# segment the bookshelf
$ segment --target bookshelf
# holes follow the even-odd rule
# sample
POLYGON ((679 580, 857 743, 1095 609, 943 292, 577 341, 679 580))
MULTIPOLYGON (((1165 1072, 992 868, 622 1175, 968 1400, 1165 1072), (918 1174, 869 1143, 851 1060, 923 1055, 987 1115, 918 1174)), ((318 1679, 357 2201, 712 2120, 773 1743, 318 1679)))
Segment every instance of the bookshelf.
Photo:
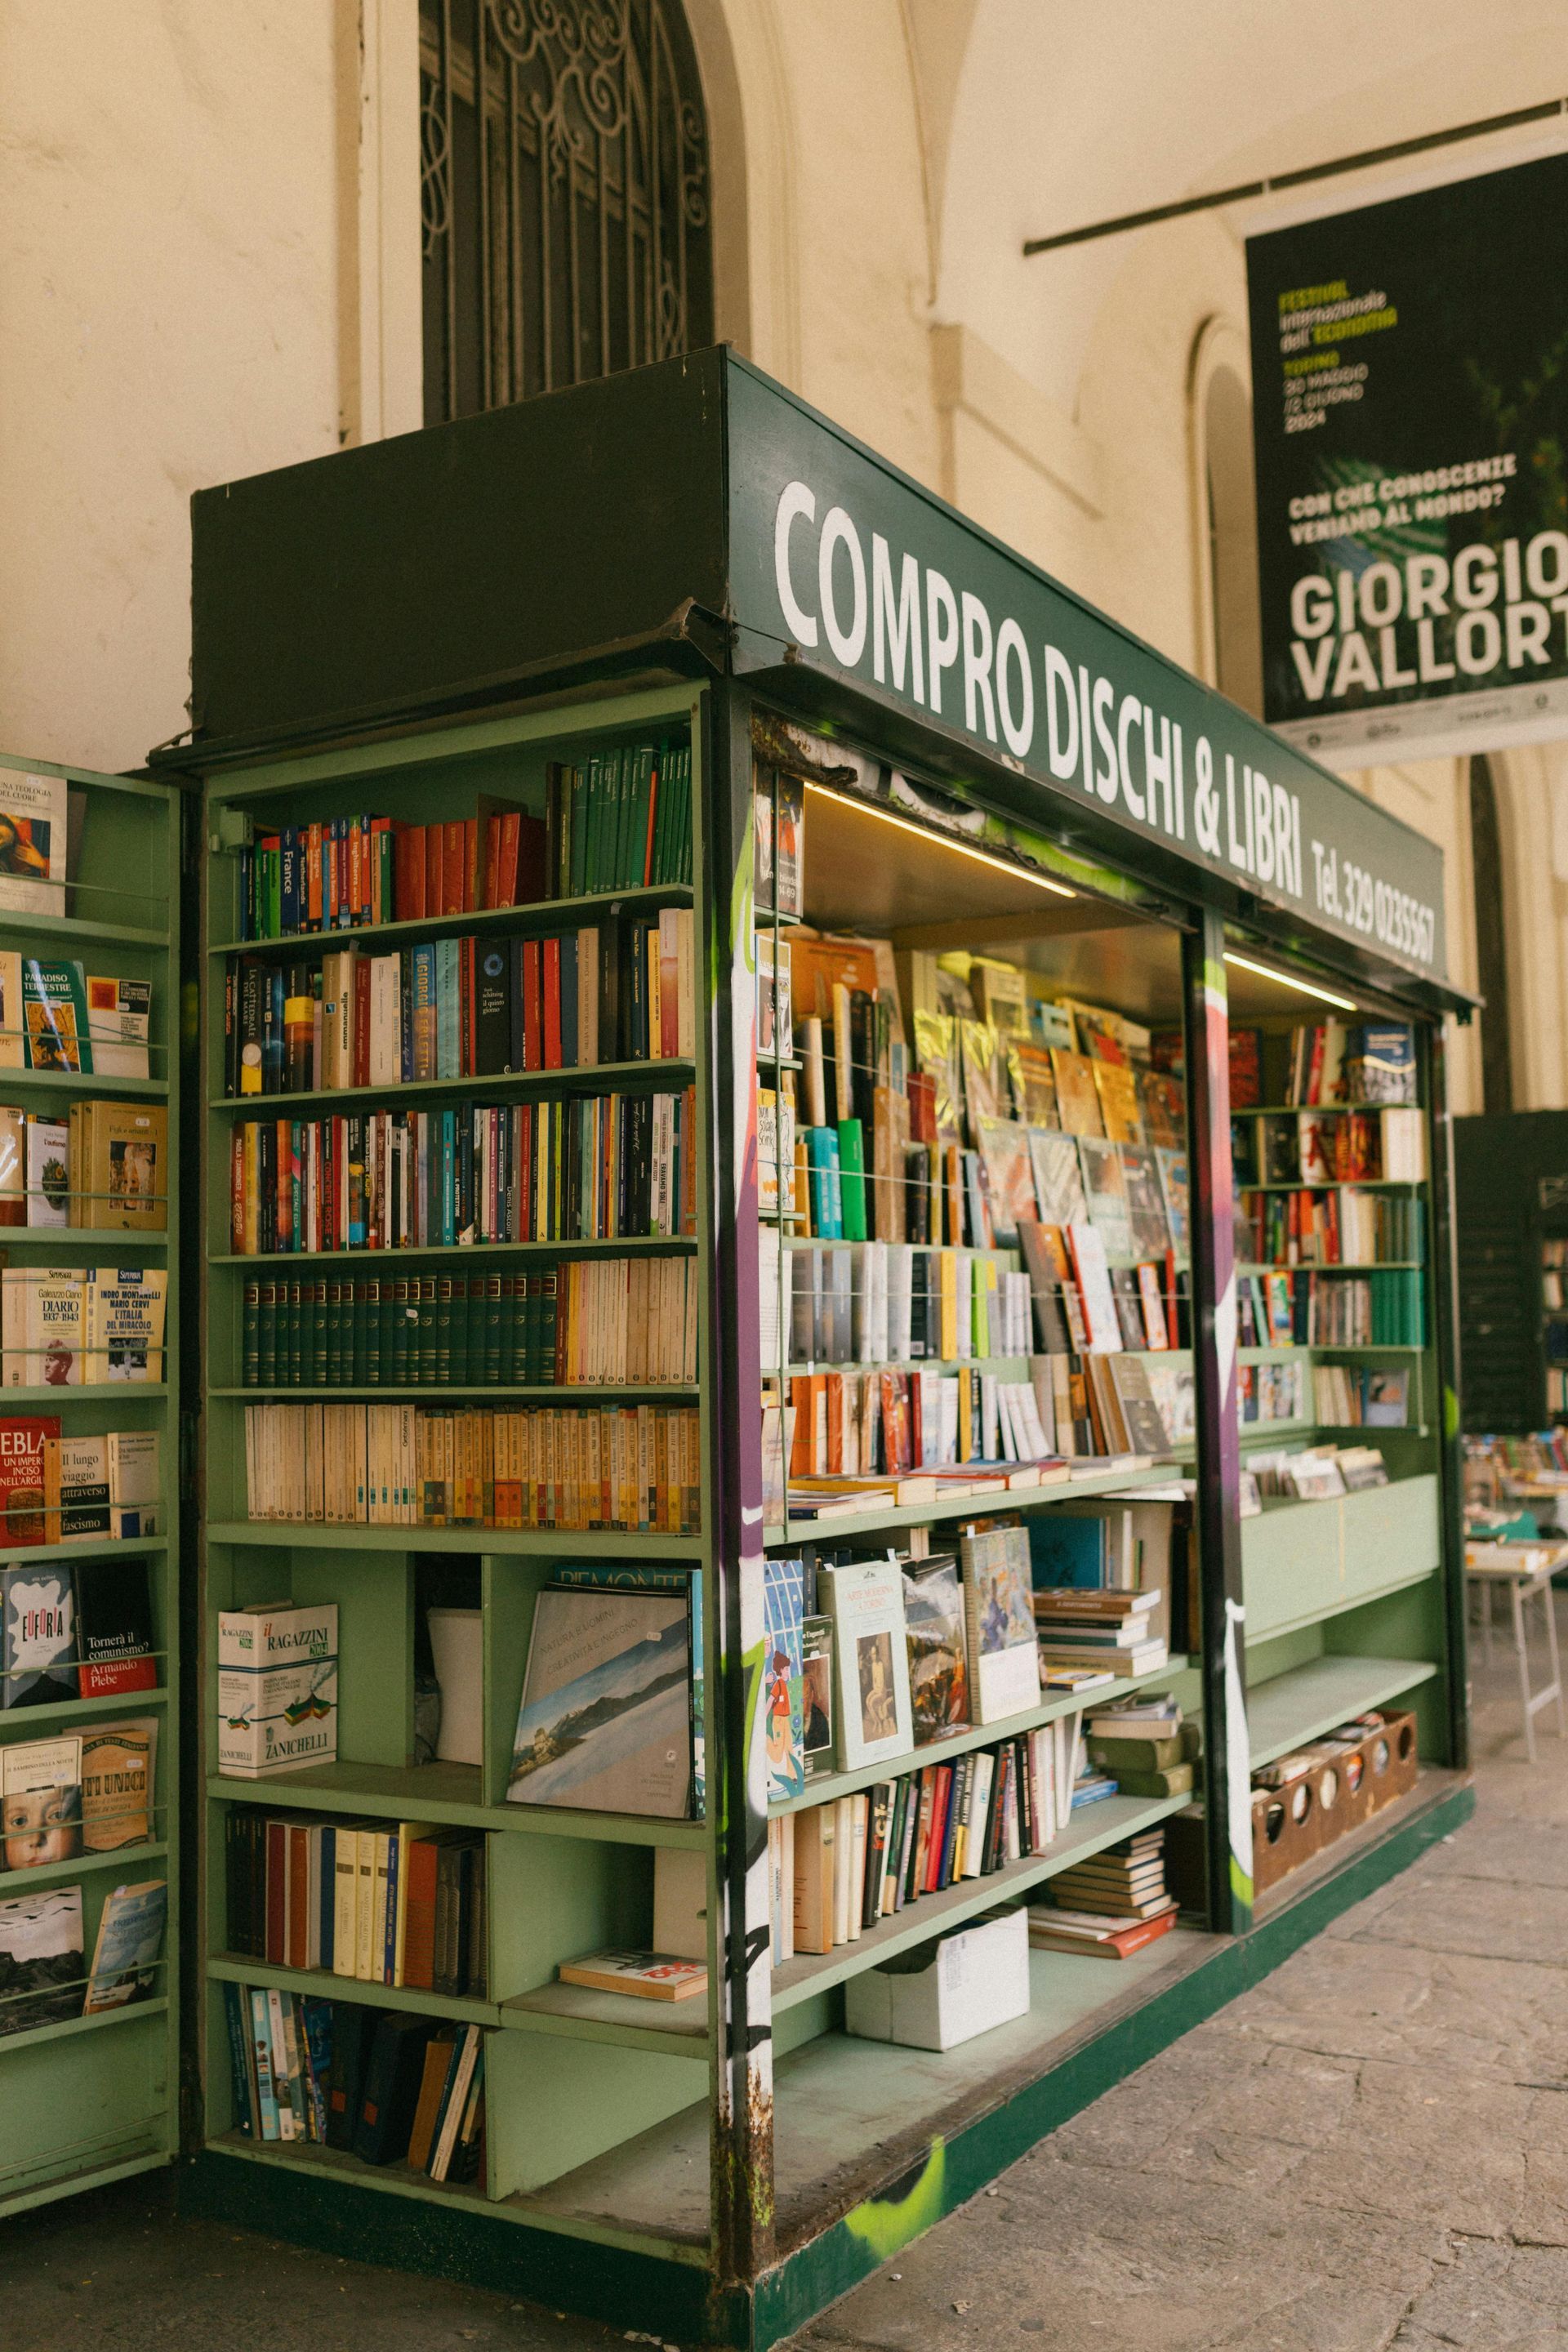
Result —
POLYGON ((1407 1694, 1420 1706, 1425 1781, 1365 1867, 1389 1873, 1462 1814, 1465 1725, 1454 1484, 1436 1402, 1452 1373, 1450 1301, 1428 1276, 1422 1338, 1370 1349, 1233 1338, 1229 1029, 1290 1034, 1325 975, 1359 1017, 1412 1024, 1431 1181, 1354 1181, 1370 1202, 1425 1201, 1423 1236, 1374 1266, 1402 1279, 1446 1262, 1439 1018, 1458 1003, 1440 960, 1362 940, 1307 898, 1227 856, 1210 789, 1264 770, 1311 833, 1441 906, 1436 854, 722 352, 452 425, 405 438, 198 499, 195 521, 197 740, 168 764, 203 791, 202 1064, 188 1075, 201 1138, 201 1565, 192 1562, 205 1751, 191 1790, 201 1897, 186 1927, 202 2111, 182 2192, 192 2208, 389 2261, 435 2263, 678 2341, 773 2344, 1040 2135, 1335 1914, 1333 1870, 1287 1922, 1254 1921, 1233 1802, 1256 1759, 1407 1694), (831 1770, 770 1805, 764 1750, 769 1563, 942 1554, 996 1514, 1031 1532, 1113 1497, 1142 1509, 1190 1478, 1184 1618, 1162 1664, 1094 1694, 1171 1691, 1203 1726, 1204 1891, 1175 1930, 1112 1969, 1036 1949, 1027 2016, 942 2054, 857 2037, 847 2006, 868 1972, 1173 1820, 1188 1793, 1098 1795, 984 1874, 941 1879, 825 1949, 773 1959, 769 1840, 882 1783, 1059 1739, 1080 1698, 1048 1685, 1002 1718, 831 1770), (1067 1352, 1160 1361, 1177 1416, 1165 1444, 1108 1453, 1120 1392, 1066 1389, 1064 1475, 1035 1480, 1003 1389, 1047 1402, 1028 1249, 974 1208, 969 1171, 878 1160, 905 1111, 862 1122, 868 1179, 908 1185, 888 1247, 950 1254, 1028 1314, 922 1352, 793 1333, 796 1257, 842 1253, 783 1200, 780 1101, 816 1083, 811 1040, 757 1033, 758 966, 854 939, 882 1090, 910 1105, 924 981, 948 958, 1019 972, 1026 998, 1097 1009, 1179 1048, 1185 1104, 1146 1144, 1145 1182, 1188 1178, 1167 1252, 1103 1242, 1121 1345, 1067 1352), (652 889, 556 887, 523 906, 405 917, 384 902, 351 932, 364 959, 538 949, 614 926, 690 919, 689 1030, 654 1060, 602 1034, 584 1057, 373 1071, 331 1085, 298 1009, 291 1091, 235 1094, 230 974, 308 1006, 344 935, 250 939, 256 853, 275 834, 360 817, 458 826, 497 802, 548 817, 555 767, 653 742, 689 760, 691 875, 652 889), (700 1816, 510 1801, 519 1701, 541 1603, 563 1570, 618 1565, 700 1583, 706 1807, 700 1816), (353 1339, 278 1377, 278 1285, 358 1283, 547 1272, 616 1262, 690 1276, 695 1355, 681 1379, 598 1386, 525 1376, 513 1352, 428 1380, 364 1377, 353 1339), (228 2035, 238 1989, 439 2021, 481 2039, 487 2109, 483 2163, 468 2180, 246 2129, 228 2035), (309 1841, 426 1828, 479 1845, 484 1968, 448 1992, 258 1955, 228 1903, 227 1858, 276 1814, 309 1841), (514 1230, 470 1171, 432 1222, 419 1139, 465 1133, 484 1154, 658 1095, 690 1098, 679 1225, 617 1232, 570 1210, 514 1230), (262 1602, 338 1612, 337 1755, 279 1777, 241 1781, 217 1766, 217 1615, 262 1602), (915 1362, 935 1383, 970 1383, 964 1459, 901 1497, 886 1465, 829 1513, 784 1423, 793 1382, 890 1376, 895 1412, 915 1362), (1331 1438, 1310 1372, 1367 1359, 1406 1372, 1410 1423, 1376 1434, 1390 1486, 1240 1516, 1243 1466, 1271 1448, 1331 1438), (847 526, 960 586, 992 630, 987 696, 937 644, 921 688, 870 600, 857 638, 847 526), (655 1891, 680 1874, 704 1900, 707 1990, 668 2006, 561 1982, 563 1961, 651 1940, 655 1891), (418 1760, 416 1696, 430 1603, 479 1610, 477 1761, 418 1760), (593 1416, 679 1413, 696 1450, 627 1517, 560 1466, 593 1416), (781 781, 801 784, 805 845, 798 905, 756 859, 758 821, 779 832, 781 781), (362 1496, 328 1485, 332 1449, 412 1446, 419 1503, 401 1495, 407 1454, 384 1453, 362 1496), (272 1379, 248 1374, 247 1286, 273 1285, 272 1379), (273 1192, 266 1220, 232 1214, 251 1149, 273 1192), (779 580, 838 617, 815 638, 776 601, 779 580), (553 552, 549 572, 516 559, 517 499, 553 552), (387 559, 418 514, 421 562, 392 595, 387 559), (1094 766, 1105 689, 1127 772, 1094 766), (1134 1292, 1176 1345, 1132 1346, 1134 1292), (520 1420, 560 1450, 517 1471, 520 1420), (904 1063, 878 1012, 899 987, 904 1063), (1021 705, 1029 645, 1056 654, 1021 705), (429 1517, 450 1474, 479 1490, 429 1517), (1248 1420, 1242 1389, 1297 1409, 1248 1420), (247 1128, 284 1122, 269 1160, 247 1128), (843 546, 807 555, 829 514, 843 546))
MULTIPOLYGON (((0 1069, 0 1098, 37 1122, 68 1122, 73 1104, 155 1105, 167 1126, 155 1179, 160 1229, 114 1232, 80 1222, 100 1212, 79 1157, 72 1160, 64 1225, 36 1222, 37 1200, 0 1236, 0 1257, 18 1276, 50 1269, 155 1269, 165 1276, 163 1378, 56 1384, 24 1379, 5 1390, 5 1412, 57 1418, 63 1440, 135 1429, 159 1439, 155 1535, 115 1541, 5 1544, 0 1568, 58 1576, 89 1565, 118 1594, 121 1579, 145 1579, 151 1612, 153 1686, 90 1696, 0 1707, 0 1768, 37 1744, 100 1738, 121 1723, 151 1723, 156 1733, 146 1838, 109 1851, 80 1849, 59 1861, 8 1867, 0 1847, 0 1909, 79 1895, 84 1969, 90 1961, 104 1903, 116 1885, 165 1881, 169 1895, 166 1930, 142 1996, 125 2006, 66 2016, 47 2000, 26 2024, 30 1991, 5 2006, 10 2030, 0 2034, 0 2217, 169 2162, 179 2146, 181 1801, 178 1436, 181 1200, 168 1171, 180 1164, 177 1018, 180 981, 181 796, 164 784, 24 760, 1 762, 60 788, 68 812, 69 853, 63 883, 42 886, 42 905, 0 905, 0 951, 149 988, 147 1076, 27 1067, 0 1069)), ((26 1335, 7 1329, 21 1370, 26 1335)), ((81 2007, 80 1977, 63 1994, 81 2007)))

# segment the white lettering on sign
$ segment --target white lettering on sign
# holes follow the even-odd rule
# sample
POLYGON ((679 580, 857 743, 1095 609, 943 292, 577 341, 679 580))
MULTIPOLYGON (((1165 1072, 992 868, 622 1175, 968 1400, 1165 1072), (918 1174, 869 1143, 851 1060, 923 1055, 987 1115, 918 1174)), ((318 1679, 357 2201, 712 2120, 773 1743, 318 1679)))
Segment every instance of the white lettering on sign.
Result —
MULTIPOLYGON (((1051 777, 1177 845, 1188 841, 1187 772, 1193 774, 1192 830, 1199 852, 1234 875, 1418 963, 1434 961, 1436 910, 1346 857, 1339 845, 1310 839, 1312 882, 1308 891, 1300 796, 1200 733, 1185 743, 1182 725, 1117 677, 1094 672, 1047 639, 1033 648, 1015 615, 996 613, 978 593, 860 526, 844 505, 828 505, 818 526, 818 498, 806 483, 792 479, 779 494, 774 513, 774 576, 780 611, 792 640, 805 649, 826 647, 847 672, 868 667, 872 680, 1023 764, 1033 754, 1051 777)), ((1373 563, 1360 574, 1308 572, 1291 589, 1292 658, 1307 698, 1319 703, 1349 691, 1487 671, 1506 656, 1512 667, 1546 660, 1552 612, 1568 616, 1568 533, 1547 531, 1499 551, 1478 542, 1449 563, 1435 554, 1373 563), (1433 627, 1441 619, 1451 626, 1452 661, 1440 660, 1433 627)))

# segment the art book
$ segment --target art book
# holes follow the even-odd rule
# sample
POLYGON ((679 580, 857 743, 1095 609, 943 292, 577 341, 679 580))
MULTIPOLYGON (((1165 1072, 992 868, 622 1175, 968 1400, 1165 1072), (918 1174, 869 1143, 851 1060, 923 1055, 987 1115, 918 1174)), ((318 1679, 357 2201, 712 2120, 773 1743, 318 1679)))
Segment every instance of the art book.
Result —
POLYGON ((65 883, 68 874, 68 785, 65 778, 0 768, 0 908, 61 917, 65 911, 65 883))
POLYGON ((26 1133, 26 1223, 34 1229, 68 1227, 71 1222, 71 1211, 68 1121, 34 1115, 27 1118, 26 1133))
POLYGON ((833 1622, 826 1616, 812 1615, 802 1622, 803 1758, 805 1780, 830 1776, 836 1769, 835 1702, 833 1684, 833 1622))
POLYGON ((82 1851, 82 1742, 76 1735, 0 1748, 0 1790, 3 1867, 9 1872, 75 1860, 82 1851))
POLYGON ((506 1795, 510 1802, 560 1805, 669 1818, 686 1817, 691 1798, 689 1603, 680 1594, 544 1590, 537 1599, 506 1795))
POLYGON ((1105 1252, 1110 1256, 1126 1257, 1133 1253, 1131 1224, 1120 1144, 1085 1137, 1079 1145, 1089 1219, 1100 1234, 1105 1252))
POLYGON ((1140 1143, 1144 1139, 1135 1073, 1131 1065, 1115 1063, 1097 1056, 1092 1063, 1094 1081, 1099 1097, 1105 1135, 1109 1139, 1121 1143, 1140 1143))
POLYGON ((1025 1528, 1008 1528, 963 1538, 961 1548, 973 1719, 980 1724, 995 1723, 1038 1705, 1040 1690, 1037 1643, 1032 1606, 1029 1538, 1025 1528))
POLYGON ((75 2018, 81 2012, 84 1948, 81 1887, 40 1889, 0 1903, 0 2036, 75 2018))
POLYGON ((763 1705, 769 1802, 798 1798, 805 1790, 803 1660, 803 1602, 805 1570, 802 1559, 764 1559, 764 1625, 763 1705))
POLYGON ((167 1912, 167 1883, 160 1881, 117 1887, 105 1898, 83 2005, 84 2015, 116 2009, 152 1996, 164 1938, 167 1912))
POLYGON ((1031 1127, 1029 1133, 1029 1149, 1039 1221, 1044 1225, 1066 1226, 1088 1214, 1077 1137, 1031 1127))
POLYGON ((1101 1228, 1091 1223, 1074 1223, 1068 1229, 1073 1270, 1090 1352, 1117 1352, 1121 1347, 1121 1327, 1107 1261, 1107 1246, 1101 1228))
POLYGON ((1151 1146, 1185 1151, 1186 1144, 1184 1087, 1181 1079, 1170 1074, 1150 1069, 1138 1071, 1138 1088, 1146 1139, 1151 1146))
POLYGON ((1016 1242, 1018 1220, 1035 1215, 1037 1204, 1028 1129, 1020 1124, 994 1117, 982 1117, 978 1122, 979 1147, 988 1181, 991 1213, 997 1244, 1011 1245, 1016 1242))
POLYGON ((1082 1138, 1103 1137, 1104 1129, 1092 1062, 1086 1056, 1058 1048, 1052 1050, 1051 1059, 1062 1126, 1068 1133, 1082 1138))
POLYGON ((908 1751, 913 1741, 901 1570, 895 1559, 890 1559, 821 1569, 818 1575, 834 1624, 839 1725, 839 1764, 848 1772, 908 1751))
POLYGON ((924 1562, 904 1570, 904 1595, 913 1735, 917 1746, 966 1728, 971 1718, 965 1643, 963 1594, 954 1557, 924 1562))

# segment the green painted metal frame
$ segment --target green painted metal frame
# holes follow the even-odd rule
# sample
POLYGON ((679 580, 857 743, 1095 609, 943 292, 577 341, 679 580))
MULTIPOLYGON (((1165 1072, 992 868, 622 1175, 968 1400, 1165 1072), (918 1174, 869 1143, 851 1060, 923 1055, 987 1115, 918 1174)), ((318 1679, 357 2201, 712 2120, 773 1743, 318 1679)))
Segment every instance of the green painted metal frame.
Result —
MULTIPOLYGON (((0 1744, 71 1731, 116 1717, 153 1716, 159 1725, 153 1840, 144 1847, 0 1876, 0 1898, 40 1885, 82 1882, 89 1955, 100 1903, 112 1884, 162 1870, 169 1885, 169 1926, 153 1999, 138 2005, 0 2038, 0 2219, 172 2162, 180 2144, 182 1851, 178 1505, 182 1447, 175 1403, 180 1392, 182 1201, 171 1185, 165 1232, 149 1236, 79 1228, 9 1228, 6 1253, 20 1264, 145 1264, 167 1266, 164 1380, 159 1383, 5 1391, 8 1405, 61 1411, 68 1433, 133 1424, 162 1433, 161 1538, 124 1547, 121 1557, 145 1559, 163 1654, 156 1690, 0 1714, 0 1744), (115 2117, 89 2147, 83 2130, 97 2110, 115 2117), (13 2155, 20 2138, 47 2141, 22 2160, 13 2155)), ((185 793, 172 785, 27 759, 6 763, 65 780, 88 794, 79 877, 65 886, 89 912, 58 917, 0 910, 0 941, 37 954, 58 954, 153 982, 153 1075, 146 1082, 6 1072, 0 1089, 41 1111, 96 1095, 147 1099, 166 1108, 170 1168, 179 1169, 183 1014, 179 910, 185 793)), ((37 1547, 4 1555, 25 1562, 80 1557, 78 1546, 37 1547)))

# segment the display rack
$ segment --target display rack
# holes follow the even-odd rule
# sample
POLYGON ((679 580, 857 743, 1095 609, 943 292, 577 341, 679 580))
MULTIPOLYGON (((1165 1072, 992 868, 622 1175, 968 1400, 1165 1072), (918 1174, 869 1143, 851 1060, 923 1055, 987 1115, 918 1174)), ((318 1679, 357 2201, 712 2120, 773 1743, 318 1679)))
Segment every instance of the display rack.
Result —
MULTIPOLYGON (((65 1224, 41 1222, 37 1200, 0 1237, 0 1257, 12 1269, 154 1268, 167 1274, 163 1378, 55 1386, 37 1377, 5 1388, 4 1414, 58 1415, 64 1439, 132 1429, 158 1433, 161 1473, 155 1535, 120 1542, 5 1542, 0 1565, 51 1571, 87 1560, 144 1565, 152 1613, 154 1686, 47 1705, 0 1706, 0 1762, 20 1744, 67 1738, 141 1718, 157 1726, 146 1839, 40 1865, 8 1867, 0 1851, 0 1906, 80 1885, 85 1968, 90 1961, 105 1899, 117 1885, 166 1881, 169 1921, 159 1956, 133 2002, 29 2026, 26 1973, 9 1978, 0 2050, 0 2217, 169 2162, 179 2144, 181 1806, 178 1472, 180 1201, 169 1171, 179 1166, 179 891, 183 855, 181 795, 166 784, 8 758, 0 766, 64 783, 70 806, 68 881, 27 887, 46 902, 28 908, 0 903, 0 950, 151 986, 147 1078, 16 1066, 0 1069, 0 1098, 42 1119, 68 1120, 71 1103, 91 1098, 154 1105, 166 1113, 168 1144, 156 1180, 163 1229, 114 1233, 84 1223, 102 1206, 74 1166, 65 1224)), ((22 1010, 8 1001, 1 1019, 15 1029, 22 1010)))
MULTIPOLYGON (((192 2207, 348 2251, 438 2268, 686 2341, 772 2344, 1082 2104, 1452 1826, 1468 1806, 1457 1477, 1436 1402, 1454 1375, 1439 1021, 1463 1003, 1443 978, 1438 853, 944 508, 731 354, 715 352, 201 496, 195 506, 195 740, 163 764, 205 793, 200 1091, 205 1230, 199 1672, 206 1755, 196 1790, 194 2052, 203 2098, 183 2190, 192 2207), (232 1096, 224 1018, 231 959, 310 963, 326 943, 246 938, 243 862, 265 831, 373 810, 416 823, 468 818, 487 793, 542 810, 550 763, 652 733, 690 753, 693 875, 653 899, 694 917, 693 1050, 686 1060, 298 1090, 286 1116, 696 1088, 693 1232, 616 1251, 696 1266, 697 1376, 671 1396, 697 1414, 698 1469, 688 1531, 279 1519, 257 1509, 246 1462, 247 1415, 259 1405, 422 1405, 426 1385, 247 1380, 247 1283, 310 1268, 329 1284, 374 1252, 242 1254, 231 1228, 230 1138, 269 1101, 232 1096), (791 933, 754 885, 758 721, 812 739, 805 917, 913 954, 976 948, 1027 967, 1045 987, 1180 1033, 1185 1063, 1192 1241, 1184 1264, 1194 1432, 1162 1460, 1073 1459, 1068 1483, 861 1509, 816 1525, 765 1484, 759 1402, 796 1368, 762 1347, 757 1085, 799 1075, 799 1056, 756 1048, 756 940, 791 933), (1003 1508, 1037 1519, 1073 1497, 1148 1488, 1193 1476, 1199 1636, 1152 1679, 1203 1718, 1203 1890, 1179 1930, 1119 1967, 1036 1950, 1029 2014, 939 2057, 849 2035, 845 1990, 871 1968, 1184 1808, 1185 1799, 1102 1798, 1026 1857, 922 1896, 847 1944, 772 1965, 762 1687, 765 1560, 837 1543, 877 1555, 1003 1508), (1410 1365, 1421 1418, 1388 1444, 1389 1488, 1241 1517, 1243 1461, 1264 1433, 1238 1423, 1227 1066, 1229 1018, 1287 1024, 1326 975, 1342 1003, 1419 1027, 1430 1183, 1426 1340, 1410 1365), (512 1742, 536 1603, 555 1569, 624 1561, 700 1577, 707 1808, 697 1819, 509 1802, 512 1742), (486 1969, 468 1992, 436 1995, 235 1951, 226 1878, 230 1827, 262 1807, 321 1825, 422 1823, 482 1839, 486 1969), (226 2019, 234 1986, 433 2017, 483 2036, 486 2122, 482 2167, 461 2186, 331 2146, 268 2141, 243 2128, 226 2019), (1244 1792, 1252 1763, 1406 1693, 1417 1695, 1426 1770, 1415 1795, 1255 1924, 1244 1792), (215 1622, 237 1602, 337 1604, 340 1694, 335 1761, 251 1782, 217 1769, 215 1622), (559 1964, 603 1944, 647 1944, 658 1858, 689 1854, 707 1902, 708 1993, 670 2008, 561 1983, 559 1964), (415 1761, 422 1615, 432 1592, 482 1611, 479 1762, 415 1761), (1342 919, 1324 855, 1376 879, 1373 932, 1342 919)), ((503 910, 356 928, 369 950, 606 922, 647 894, 591 892, 503 910)), ((382 1254, 437 1274, 605 1255, 601 1244, 448 1243, 382 1254)), ((1061 1693, 878 1769, 963 1756, 1060 1719, 1061 1693)), ((594 1391, 489 1378, 449 1387, 452 1407, 572 1408, 594 1391)), ((806 1791, 853 1798, 870 1776, 846 1768, 806 1791)), ((1289 1349, 1240 1350, 1260 1370, 1289 1349)))

